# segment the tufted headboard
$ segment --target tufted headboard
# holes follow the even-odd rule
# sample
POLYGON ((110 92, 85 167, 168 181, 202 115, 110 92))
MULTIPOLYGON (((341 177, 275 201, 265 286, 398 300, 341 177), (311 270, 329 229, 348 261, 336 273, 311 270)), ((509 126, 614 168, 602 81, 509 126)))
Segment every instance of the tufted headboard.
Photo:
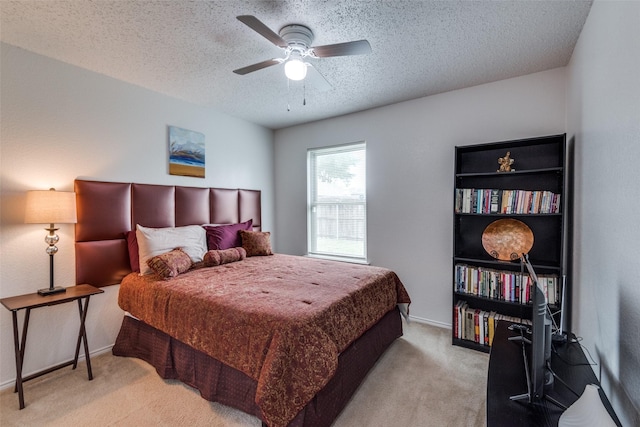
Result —
POLYGON ((189 187, 76 180, 74 184, 77 202, 77 222, 75 228, 76 284, 87 283, 98 287, 119 284, 124 276, 131 272, 126 239, 124 233, 135 229, 136 224, 149 227, 166 227, 208 224, 226 224, 242 222, 252 219, 254 230, 261 230, 261 191, 255 190, 189 187))

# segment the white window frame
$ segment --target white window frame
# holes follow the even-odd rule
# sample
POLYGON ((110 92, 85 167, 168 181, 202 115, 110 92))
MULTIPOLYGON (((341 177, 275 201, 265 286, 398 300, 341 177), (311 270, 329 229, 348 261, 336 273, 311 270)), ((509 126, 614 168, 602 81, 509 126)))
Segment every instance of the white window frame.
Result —
POLYGON ((326 147, 314 148, 307 149, 307 256, 350 262, 368 264, 367 255, 367 216, 366 189, 364 201, 342 203, 336 202, 330 202, 333 204, 346 205, 350 206, 359 205, 364 206, 364 219, 363 252, 362 256, 353 256, 346 254, 342 254, 318 251, 314 246, 316 236, 314 236, 313 211, 319 206, 326 203, 315 201, 315 156, 319 154, 324 155, 332 153, 340 153, 364 150, 365 154, 365 177, 366 175, 366 141, 358 142, 326 147))

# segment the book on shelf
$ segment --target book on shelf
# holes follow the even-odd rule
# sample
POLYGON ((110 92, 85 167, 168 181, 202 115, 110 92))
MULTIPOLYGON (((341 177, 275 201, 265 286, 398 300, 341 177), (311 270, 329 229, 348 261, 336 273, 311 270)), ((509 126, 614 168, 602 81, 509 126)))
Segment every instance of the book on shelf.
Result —
POLYGON ((452 324, 453 333, 454 337, 459 337, 460 335, 459 325, 460 325, 459 319, 460 313, 460 305, 461 301, 458 301, 454 307, 453 316, 453 326, 452 324))
POLYGON ((491 311, 488 316, 488 345, 491 346, 492 344, 495 331, 496 321, 495 322, 496 313, 495 311, 491 311))
POLYGON ((465 310, 464 325, 465 326, 464 339, 473 341, 475 337, 475 320, 474 322, 475 314, 475 310, 467 306, 465 310))
POLYGON ((489 213, 498 213, 500 210, 500 205, 501 201, 500 190, 495 189, 491 189, 493 190, 490 190, 489 213))
MULTIPOLYGON (((457 292, 482 297, 516 303, 526 304, 531 303, 533 280, 527 273, 509 271, 487 268, 464 264, 455 264, 455 288, 457 292)), ((548 304, 558 304, 560 292, 557 275, 539 274, 538 280, 547 298, 548 304)))
POLYGON ((456 188, 455 193, 455 200, 454 207, 455 213, 464 213, 487 214, 491 213, 512 214, 549 214, 560 213, 560 195, 546 190, 486 189, 456 188))
POLYGON ((498 321, 503 320, 527 325, 531 325, 531 320, 502 314, 492 311, 483 310, 469 307, 467 301, 459 300, 454 307, 454 326, 453 330, 454 338, 465 340, 488 346, 492 345, 493 339, 498 321))

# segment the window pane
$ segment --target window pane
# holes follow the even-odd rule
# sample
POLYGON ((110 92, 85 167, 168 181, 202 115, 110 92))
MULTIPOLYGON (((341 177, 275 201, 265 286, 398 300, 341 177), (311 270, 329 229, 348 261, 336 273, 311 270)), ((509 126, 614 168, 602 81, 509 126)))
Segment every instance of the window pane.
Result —
POLYGON ((364 143, 345 146, 310 150, 309 155, 309 249, 308 253, 366 259, 366 153, 364 143))

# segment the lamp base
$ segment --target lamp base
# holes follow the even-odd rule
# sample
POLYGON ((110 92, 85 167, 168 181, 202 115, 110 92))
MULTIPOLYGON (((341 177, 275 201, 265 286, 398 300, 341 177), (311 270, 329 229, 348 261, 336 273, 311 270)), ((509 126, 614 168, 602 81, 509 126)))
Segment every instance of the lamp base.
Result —
POLYGON ((67 292, 65 287, 55 286, 57 287, 40 289, 36 292, 40 295, 44 295, 43 296, 54 294, 67 292))

